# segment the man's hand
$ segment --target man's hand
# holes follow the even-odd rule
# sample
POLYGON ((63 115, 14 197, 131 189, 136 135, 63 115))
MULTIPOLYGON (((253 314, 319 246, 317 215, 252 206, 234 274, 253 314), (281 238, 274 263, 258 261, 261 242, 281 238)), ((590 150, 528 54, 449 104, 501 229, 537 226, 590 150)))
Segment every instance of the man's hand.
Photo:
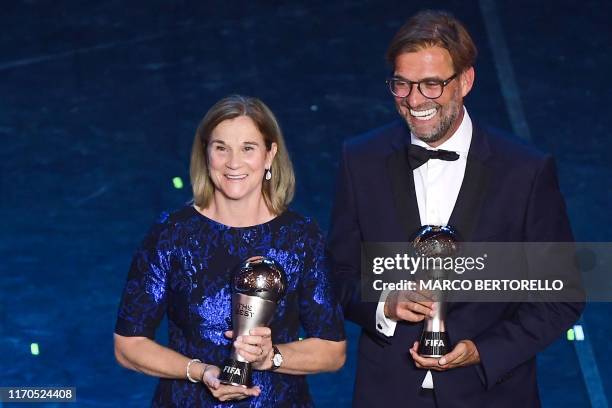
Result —
POLYGON ((387 318, 397 321, 402 320, 413 322, 420 322, 426 317, 434 315, 433 305, 433 301, 427 292, 421 291, 392 291, 387 297, 384 308, 384 313, 387 318))
POLYGON ((439 358, 429 358, 419 356, 417 352, 418 346, 418 342, 415 342, 413 346, 410 350, 410 353, 414 361, 417 368, 431 369, 437 371, 445 371, 449 369, 473 365, 480 363, 480 356, 475 344, 470 340, 462 340, 456 345, 452 351, 438 359, 439 358))

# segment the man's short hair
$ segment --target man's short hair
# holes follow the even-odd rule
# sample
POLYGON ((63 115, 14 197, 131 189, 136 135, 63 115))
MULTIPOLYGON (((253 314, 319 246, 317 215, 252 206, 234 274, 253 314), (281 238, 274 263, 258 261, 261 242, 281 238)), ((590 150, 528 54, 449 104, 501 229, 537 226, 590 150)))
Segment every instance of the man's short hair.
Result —
POLYGON ((393 68, 396 59, 401 53, 416 52, 429 47, 437 46, 447 50, 451 56, 455 72, 460 73, 473 66, 477 55, 477 49, 471 37, 463 24, 448 12, 440 11, 426 10, 418 13, 409 19, 396 34, 389 45, 386 55, 387 60, 393 68))

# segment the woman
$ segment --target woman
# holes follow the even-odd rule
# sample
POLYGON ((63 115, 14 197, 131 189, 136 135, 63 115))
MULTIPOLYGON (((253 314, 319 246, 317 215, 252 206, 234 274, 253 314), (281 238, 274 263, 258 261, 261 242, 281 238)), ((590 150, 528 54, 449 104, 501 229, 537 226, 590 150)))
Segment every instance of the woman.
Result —
POLYGON ((294 174, 279 126, 272 112, 258 99, 240 96, 230 96, 220 101, 209 110, 197 130, 192 150, 190 172, 195 204, 165 216, 152 228, 134 257, 122 298, 115 331, 115 354, 119 363, 125 367, 161 378, 153 400, 153 406, 210 406, 215 405, 265 407, 313 405, 304 374, 338 370, 345 361, 345 344, 341 311, 333 298, 324 256, 323 236, 314 221, 286 209, 294 193, 294 174), (248 336, 240 336, 232 343, 239 354, 254 365, 253 387, 248 388, 219 384, 219 367, 229 355, 232 346, 230 281, 232 270, 245 259, 259 255, 270 257, 281 265, 287 276, 287 292, 278 305, 271 326, 252 329, 248 336), (153 341, 155 331, 164 314, 168 314, 169 346, 165 347, 153 341), (306 332, 306 340, 297 339, 300 324, 306 332))

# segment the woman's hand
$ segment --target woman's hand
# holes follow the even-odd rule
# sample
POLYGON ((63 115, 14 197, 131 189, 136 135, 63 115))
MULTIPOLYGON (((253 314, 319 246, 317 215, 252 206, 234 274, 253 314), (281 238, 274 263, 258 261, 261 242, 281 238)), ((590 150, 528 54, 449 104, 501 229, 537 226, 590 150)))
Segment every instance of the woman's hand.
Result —
MULTIPOLYGON (((239 355, 252 364, 252 367, 257 370, 267 370, 271 368, 272 364, 272 353, 273 355, 271 336, 271 330, 266 327, 257 327, 250 330, 248 335, 238 336, 234 342, 234 346, 239 355)), ((231 339, 233 336, 233 331, 228 331, 224 334, 231 339)))
POLYGON ((220 371, 219 367, 212 365, 207 365, 204 370, 202 377, 202 381, 214 397, 220 401, 241 400, 252 396, 257 397, 261 391, 258 386, 247 388, 236 386, 221 384, 219 378, 220 371))

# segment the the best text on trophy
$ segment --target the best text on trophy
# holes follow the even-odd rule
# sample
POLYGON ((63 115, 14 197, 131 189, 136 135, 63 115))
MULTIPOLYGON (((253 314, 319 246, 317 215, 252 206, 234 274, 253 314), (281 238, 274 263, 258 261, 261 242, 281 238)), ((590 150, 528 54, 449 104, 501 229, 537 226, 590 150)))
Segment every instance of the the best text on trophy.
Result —
MULTIPOLYGON (((232 280, 232 319, 234 340, 241 335, 248 335, 250 330, 256 327, 269 326, 276 309, 277 304, 285 294, 287 285, 284 271, 277 262, 269 258, 259 256, 250 258, 241 264, 235 273, 232 280)), ((252 369, 251 364, 241 357, 233 347, 229 360, 225 362, 220 375, 220 381, 225 384, 247 387, 252 386, 252 369)))

